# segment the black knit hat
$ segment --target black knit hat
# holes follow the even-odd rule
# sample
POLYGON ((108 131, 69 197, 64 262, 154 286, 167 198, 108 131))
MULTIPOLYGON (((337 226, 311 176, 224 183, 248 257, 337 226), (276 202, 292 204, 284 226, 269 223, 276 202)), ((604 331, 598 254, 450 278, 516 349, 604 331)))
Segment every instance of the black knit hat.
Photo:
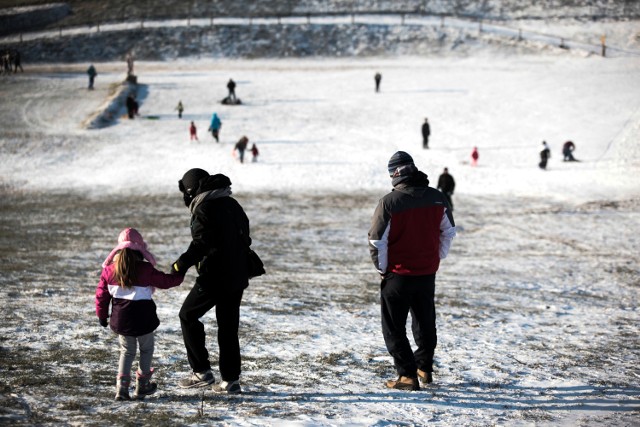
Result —
POLYGON ((179 188, 181 192, 187 194, 191 196, 195 196, 200 186, 200 181, 204 178, 209 177, 209 173, 202 169, 194 168, 186 172, 183 177, 179 182, 179 188))
POLYGON ((388 168, 389 174, 392 178, 397 169, 402 166, 411 165, 415 167, 414 162, 411 156, 407 153, 403 151, 399 151, 393 154, 388 163, 388 168))

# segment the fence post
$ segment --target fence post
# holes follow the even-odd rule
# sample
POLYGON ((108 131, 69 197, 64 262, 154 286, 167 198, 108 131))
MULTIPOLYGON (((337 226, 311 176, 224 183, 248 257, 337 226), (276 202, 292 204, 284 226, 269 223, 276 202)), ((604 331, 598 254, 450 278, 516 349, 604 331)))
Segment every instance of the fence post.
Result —
POLYGON ((59 30, 59 37, 63 36, 62 35, 62 28, 60 25, 59 30))
POLYGON ((351 24, 354 24, 355 22, 355 15, 356 14, 352 13, 351 18, 351 24))
POLYGON ((403 14, 405 13, 401 14, 401 25, 404 25, 405 23, 405 14, 403 14))
POLYGON ((443 28, 444 26, 444 20, 445 20, 444 16, 441 16, 441 23, 440 27, 443 28))
POLYGON ((213 26, 213 23, 214 19, 212 15, 210 18, 210 26, 213 26))
POLYGON ((604 57, 606 56, 606 35, 603 34, 601 37, 601 56, 604 57))
POLYGON ((520 28, 518 31, 518 41, 521 41, 522 39, 522 31, 520 28))
POLYGON ((19 40, 20 43, 24 42, 23 41, 23 37, 22 33, 20 33, 19 40))
POLYGON ((307 13, 307 24, 310 24, 310 13, 307 13))
POLYGON ((479 34, 483 33, 482 32, 482 19, 480 19, 479 22, 479 34))
POLYGON ((100 32, 100 25, 101 24, 97 23, 97 32, 100 32))

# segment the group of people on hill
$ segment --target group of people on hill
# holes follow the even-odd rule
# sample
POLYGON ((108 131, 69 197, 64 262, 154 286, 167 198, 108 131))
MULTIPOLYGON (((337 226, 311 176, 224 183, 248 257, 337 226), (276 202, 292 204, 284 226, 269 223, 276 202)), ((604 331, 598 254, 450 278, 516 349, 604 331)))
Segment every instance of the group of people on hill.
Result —
MULTIPOLYGON (((562 149, 563 161, 577 162, 578 160, 574 157, 573 153, 576 148, 575 143, 569 140, 564 143, 562 149)), ((539 167, 544 170, 546 169, 548 161, 551 156, 551 151, 546 141, 542 141, 543 148, 540 152, 540 158, 539 167)))
MULTIPOLYGON (((249 140, 247 136, 242 136, 235 145, 231 155, 238 158, 239 162, 244 164, 245 156, 245 151, 247 151, 249 140)), ((212 115, 208 130, 218 144, 220 141, 220 133, 222 125, 222 122, 218 114, 215 111, 212 115)), ((197 133, 197 128, 194 121, 190 121, 189 129, 190 141, 199 141, 197 133)), ((250 149, 252 162, 258 162, 259 151, 257 146, 254 142, 250 149)), ((178 118, 181 119, 185 110, 184 105, 180 99, 175 109, 178 113, 178 118)), ((230 96, 232 95, 230 88, 230 96)), ((235 90, 235 84, 233 88, 235 90)))
MULTIPOLYGON (((182 284, 189 269, 196 265, 197 277, 179 312, 182 336, 191 373, 177 382, 180 388, 199 388, 211 386, 214 392, 224 394, 241 394, 241 355, 239 339, 240 309, 243 294, 251 279, 266 273, 262 262, 252 249, 249 220, 241 205, 231 195, 231 179, 220 173, 211 175, 203 169, 195 168, 187 171, 177 183, 183 200, 191 215, 190 228, 192 240, 187 249, 169 266, 170 274, 157 269, 157 262, 140 233, 134 227, 120 231, 118 242, 105 259, 95 294, 95 307, 99 325, 109 327, 118 335, 119 352, 115 400, 142 399, 156 392, 158 385, 152 381, 154 370, 152 364, 155 341, 154 332, 160 324, 153 296, 155 289, 170 289, 182 284), (215 307, 221 381, 216 383, 207 348, 203 316, 215 307), (135 376, 135 388, 131 396, 131 371, 139 348, 139 361, 135 376)), ((368 234, 368 247, 373 265, 381 280, 381 312, 383 337, 399 376, 384 383, 390 389, 417 390, 432 383, 434 355, 437 342, 435 307, 435 279, 441 261, 447 257, 456 229, 452 211, 445 194, 429 186, 428 176, 419 170, 409 153, 398 151, 388 160, 387 171, 394 189, 380 199, 373 213, 368 234), (406 335, 406 322, 410 312, 412 317, 412 330, 417 348, 414 352, 406 335)), ((453 178, 441 177, 438 185, 453 192, 453 178)))
POLYGON ((21 53, 16 49, 7 48, 0 51, 0 74, 8 75, 17 73, 18 71, 25 72, 21 64, 21 53))

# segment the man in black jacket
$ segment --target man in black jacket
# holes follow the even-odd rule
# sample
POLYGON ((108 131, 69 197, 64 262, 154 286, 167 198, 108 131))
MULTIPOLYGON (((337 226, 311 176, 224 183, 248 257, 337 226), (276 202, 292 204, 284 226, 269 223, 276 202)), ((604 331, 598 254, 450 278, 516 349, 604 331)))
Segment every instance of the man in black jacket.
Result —
POLYGON ((449 204, 451 211, 453 211, 452 195, 453 195, 455 187, 455 181, 452 175, 449 174, 448 170, 449 169, 445 167, 442 174, 439 177, 437 187, 445 196, 449 204))
POLYGON ((223 174, 210 175, 202 169, 190 169, 178 183, 186 205, 191 211, 191 227, 192 241, 188 248, 171 267, 173 271, 183 274, 193 265, 197 266, 198 275, 195 285, 185 300, 179 314, 188 360, 193 372, 191 376, 181 380, 179 385, 184 388, 203 387, 215 382, 205 345, 205 327, 199 319, 215 306, 218 330, 219 364, 222 381, 214 386, 214 391, 222 393, 240 393, 241 360, 238 334, 240 305, 244 289, 248 286, 247 251, 251 243, 248 218, 239 203, 231 197, 231 181, 223 174))

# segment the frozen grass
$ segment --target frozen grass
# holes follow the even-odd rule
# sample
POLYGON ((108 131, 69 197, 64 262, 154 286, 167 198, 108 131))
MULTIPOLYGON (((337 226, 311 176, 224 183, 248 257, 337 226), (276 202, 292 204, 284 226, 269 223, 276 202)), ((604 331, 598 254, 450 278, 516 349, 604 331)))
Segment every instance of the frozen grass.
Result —
MULTIPOLYGON (((379 330, 377 275, 371 269, 366 248, 366 229, 378 196, 237 195, 252 220, 254 246, 267 263, 268 276, 253 280, 244 297, 241 327, 244 395, 237 397, 217 397, 210 391, 182 391, 174 385, 188 369, 176 313, 195 278, 190 272, 183 287, 155 294, 162 323, 157 333, 155 362, 159 392, 143 401, 123 404, 112 402, 117 356, 115 335, 99 327, 93 311, 93 297, 101 262, 115 242, 118 231, 134 218, 161 265, 168 265, 188 243, 188 213, 177 197, 110 197, 99 201, 76 195, 4 194, 2 208, 0 251, 3 261, 0 296, 3 306, 0 359, 2 421, 14 424, 61 424, 177 425, 230 423, 236 425, 259 425, 289 422, 304 425, 396 425, 432 422, 439 425, 548 424, 566 423, 632 425, 639 411, 637 323, 638 268, 634 243, 612 241, 605 232, 582 233, 583 227, 633 229, 639 221, 639 200, 578 206, 546 205, 533 199, 514 206, 489 197, 459 197, 457 214, 460 230, 450 258, 443 262, 437 289, 439 338, 435 385, 419 393, 385 391, 381 384, 394 373, 379 330)), ((209 336, 215 336, 215 321, 210 313, 204 318, 209 336)), ((212 363, 217 364, 215 342, 210 342, 212 363)))

